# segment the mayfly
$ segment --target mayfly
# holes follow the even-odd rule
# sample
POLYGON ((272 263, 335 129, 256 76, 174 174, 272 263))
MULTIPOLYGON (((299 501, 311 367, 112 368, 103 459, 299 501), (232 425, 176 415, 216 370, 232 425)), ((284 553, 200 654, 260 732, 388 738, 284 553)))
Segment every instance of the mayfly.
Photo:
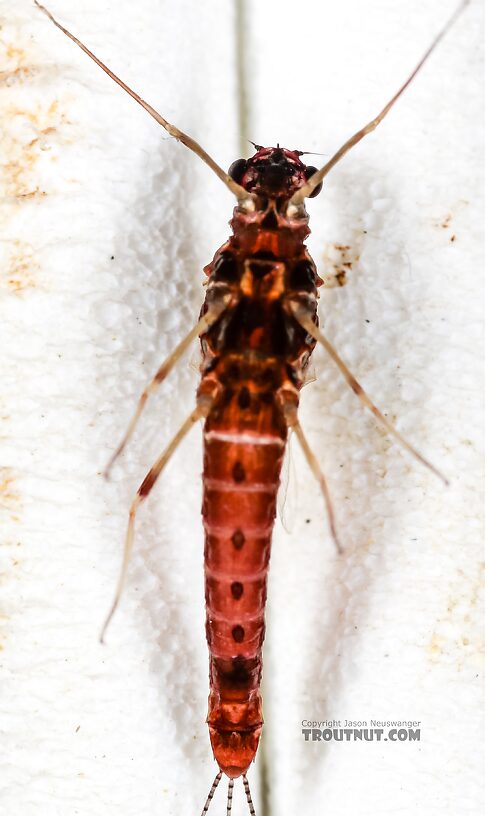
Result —
POLYGON ((339 553, 341 549, 326 479, 298 420, 299 395, 314 346, 320 342, 356 395, 388 433, 446 484, 447 480, 394 427, 376 407, 318 326, 317 297, 322 282, 304 243, 309 233, 305 199, 318 195, 325 177, 347 152, 379 125, 470 1, 464 0, 431 44, 412 73, 378 115, 348 139, 321 169, 303 164, 301 150, 256 145, 253 157, 234 161, 227 174, 197 142, 170 123, 121 80, 37 1, 36 5, 174 138, 181 142, 207 164, 237 199, 231 224, 233 234, 204 269, 208 279, 205 299, 197 323, 164 361, 140 397, 137 409, 121 442, 111 458, 107 473, 128 442, 149 396, 154 393, 194 339, 200 338, 202 353, 201 377, 195 407, 141 483, 130 508, 122 567, 112 607, 102 630, 102 637, 118 605, 123 589, 133 543, 136 515, 176 448, 197 420, 204 420, 203 515, 205 534, 206 631, 210 658, 210 685, 208 723, 212 750, 219 768, 201 814, 205 816, 223 774, 228 777, 227 814, 231 813, 234 779, 242 777, 250 813, 255 814, 246 773, 257 752, 263 724, 260 690, 267 576, 280 470, 289 430, 295 433, 309 466, 319 484, 326 507, 331 535, 339 553))

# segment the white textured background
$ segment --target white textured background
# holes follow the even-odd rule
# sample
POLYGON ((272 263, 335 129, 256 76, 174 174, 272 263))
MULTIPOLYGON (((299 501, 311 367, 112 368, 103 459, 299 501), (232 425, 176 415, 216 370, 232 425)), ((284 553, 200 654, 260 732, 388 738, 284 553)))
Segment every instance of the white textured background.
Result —
MULTIPOLYGON (((4 192, 1 208, 1 496, 2 540, 0 813, 9 816, 141 816, 198 814, 215 771, 206 731, 207 659, 203 621, 200 431, 187 438, 141 515, 128 588, 104 649, 96 640, 117 576, 129 498, 190 407, 197 381, 195 345, 150 406, 140 430, 109 485, 98 475, 128 422, 139 392, 164 355, 194 322, 202 298, 201 269, 227 235, 233 199, 205 167, 166 134, 25 0, 1 0, 1 158, 4 192)), ((285 530, 277 523, 271 574, 265 659, 265 740, 252 778, 260 816, 293 814, 454 816, 483 813, 483 583, 480 590, 484 464, 483 351, 484 7, 476 0, 382 126, 333 171, 320 198, 309 203, 313 233, 308 244, 324 277, 343 262, 352 263, 347 286, 322 294, 321 311, 327 333, 376 401, 423 452, 453 479, 448 491, 376 428, 321 351, 315 355, 318 379, 302 392, 302 421, 328 475, 346 553, 335 559, 319 493, 296 447, 292 447, 285 530), (301 719, 411 718, 422 721, 421 743, 304 744, 301 719)), ((398 87, 455 4, 449 0, 242 2, 240 43, 248 109, 241 117, 241 68, 236 57, 237 7, 227 0, 52 1, 52 10, 163 114, 201 141, 224 167, 239 155, 242 138, 329 153, 377 112, 398 87)), ((213 805, 213 815, 224 812, 223 792, 213 805)), ((238 785, 234 813, 245 813, 238 785)))

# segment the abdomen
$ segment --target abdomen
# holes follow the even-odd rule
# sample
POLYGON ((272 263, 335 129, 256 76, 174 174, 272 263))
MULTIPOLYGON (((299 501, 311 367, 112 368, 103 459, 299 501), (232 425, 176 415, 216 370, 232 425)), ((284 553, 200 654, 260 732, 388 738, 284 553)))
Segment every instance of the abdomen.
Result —
POLYGON ((260 395, 252 395, 249 383, 243 386, 253 399, 253 410, 241 410, 236 393, 207 418, 204 434, 203 513, 205 532, 206 631, 210 655, 210 688, 208 721, 212 748, 220 768, 231 778, 245 773, 256 753, 262 726, 261 698, 259 691, 262 666, 261 653, 264 636, 264 613, 267 575, 278 485, 287 432, 275 418, 276 407, 271 398, 258 403, 258 410, 254 412, 254 403, 260 395))

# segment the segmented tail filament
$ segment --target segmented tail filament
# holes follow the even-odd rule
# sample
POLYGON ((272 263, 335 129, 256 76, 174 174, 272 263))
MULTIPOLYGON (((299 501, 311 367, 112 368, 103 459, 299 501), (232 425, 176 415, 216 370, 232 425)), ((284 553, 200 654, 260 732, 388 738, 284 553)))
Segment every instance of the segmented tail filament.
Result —
MULTIPOLYGON (((202 811, 201 816, 206 816, 216 790, 222 777, 222 771, 219 771, 213 782, 202 811)), ((250 816, 256 816, 251 794, 248 780, 246 775, 242 775, 242 778, 250 816)), ((232 812, 232 807, 234 783, 234 779, 230 778, 228 782, 226 816, 231 816, 232 812)))
POLYGON ((213 782, 206 801, 202 811, 201 816, 205 816, 206 815, 210 805, 216 789, 222 777, 222 771, 219 771, 215 778, 213 782))
POLYGON ((250 813, 251 816, 255 816, 255 812, 253 804, 248 780, 245 774, 242 776, 245 792, 250 813))
POLYGON ((234 779, 230 778, 228 784, 227 803, 226 816, 231 816, 232 808, 232 803, 234 783, 234 779))

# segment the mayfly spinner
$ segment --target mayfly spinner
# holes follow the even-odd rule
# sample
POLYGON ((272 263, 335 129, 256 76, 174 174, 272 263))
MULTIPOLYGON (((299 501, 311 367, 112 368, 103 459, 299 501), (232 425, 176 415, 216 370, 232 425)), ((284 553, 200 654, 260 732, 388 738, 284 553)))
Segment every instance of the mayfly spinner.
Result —
POLYGON ((317 307, 318 288, 322 283, 304 243, 309 233, 305 199, 317 196, 328 173, 352 147, 378 126, 469 2, 464 0, 438 35, 407 80, 376 117, 349 139, 321 169, 303 164, 301 150, 256 146, 252 158, 235 160, 227 173, 190 137, 166 120, 107 67, 39 3, 35 3, 65 35, 69 37, 169 133, 204 161, 228 188, 237 200, 231 224, 233 234, 204 269, 209 281, 198 322, 162 364, 142 394, 128 430, 108 465, 108 471, 130 438, 149 395, 155 391, 195 338, 200 337, 202 352, 201 378, 195 407, 142 482, 131 505, 120 578, 104 632, 120 600, 132 548, 136 515, 176 448, 197 420, 204 419, 203 514, 205 545, 206 630, 210 657, 209 732, 213 753, 219 768, 201 814, 205 815, 223 773, 228 777, 227 814, 231 811, 234 780, 242 776, 250 813, 254 813, 246 772, 256 756, 263 724, 260 689, 267 575, 280 472, 289 428, 295 432, 310 468, 319 483, 327 509, 331 534, 337 549, 341 550, 327 483, 298 420, 298 401, 310 357, 317 342, 322 344, 355 394, 392 436, 418 460, 446 483, 446 479, 392 426, 362 388, 318 326, 317 307))

